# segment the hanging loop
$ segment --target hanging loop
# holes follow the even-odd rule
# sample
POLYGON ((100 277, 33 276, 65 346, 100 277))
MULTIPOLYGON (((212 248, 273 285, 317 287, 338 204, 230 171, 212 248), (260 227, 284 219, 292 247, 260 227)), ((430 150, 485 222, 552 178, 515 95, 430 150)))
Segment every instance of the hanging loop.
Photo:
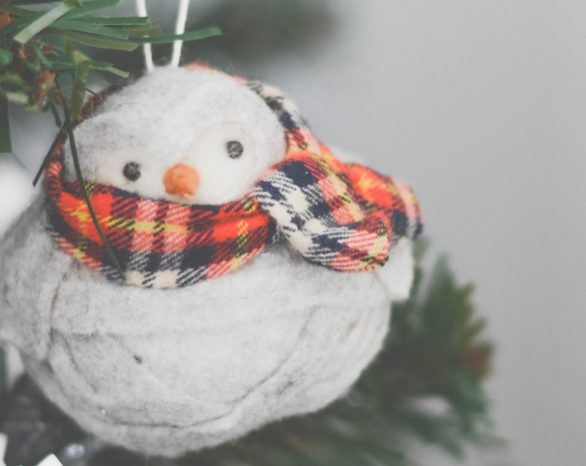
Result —
MULTIPOLYGON (((175 30, 175 34, 179 35, 185 32, 188 14, 190 0, 179 0, 179 5, 177 18, 175 30)), ((183 40, 179 40, 174 42, 173 47, 173 52, 171 62, 171 66, 178 67, 180 63, 181 55, 183 44, 183 40)))
MULTIPOLYGON (((154 70, 154 65, 152 52, 152 48, 151 44, 147 43, 142 46, 143 50, 145 65, 147 72, 150 72, 154 70)), ((148 15, 146 5, 146 0, 136 0, 136 6, 137 14, 142 17, 147 17, 148 15)))

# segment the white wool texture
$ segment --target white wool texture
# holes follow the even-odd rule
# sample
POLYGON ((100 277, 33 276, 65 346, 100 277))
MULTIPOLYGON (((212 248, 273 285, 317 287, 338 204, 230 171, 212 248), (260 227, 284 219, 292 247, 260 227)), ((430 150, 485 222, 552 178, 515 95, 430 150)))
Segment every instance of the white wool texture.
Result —
MULTIPOLYGON (((28 370, 47 396, 83 427, 108 442, 148 454, 174 456, 236 439, 263 425, 282 418, 316 411, 344 395, 379 351, 388 329, 391 299, 405 296, 411 284, 399 279, 383 284, 379 273, 344 274, 309 264, 282 245, 273 246, 239 271, 183 289, 159 290, 123 287, 78 264, 73 258, 58 249, 44 227, 44 201, 41 196, 8 232, 0 247, 0 339, 19 348, 28 370)), ((411 245, 404 244, 393 252, 394 276, 411 277, 411 245)))
MULTIPOLYGON (((226 74, 214 70, 162 67, 108 97, 95 114, 77 127, 75 133, 82 171, 87 180, 115 186, 145 196, 192 204, 220 204, 242 197, 269 166, 282 159, 286 152, 286 142, 284 129, 275 114, 258 95, 226 74), (163 181, 166 171, 177 164, 185 164, 196 170, 200 181, 194 197, 185 198, 167 194, 163 181), (141 175, 138 180, 130 181, 123 176, 124 166, 131 161, 140 165, 141 175), (225 145, 232 141, 240 141, 245 151, 238 159, 229 158, 225 145)), ((74 172, 70 149, 67 144, 65 160, 67 174, 73 178, 74 172)))

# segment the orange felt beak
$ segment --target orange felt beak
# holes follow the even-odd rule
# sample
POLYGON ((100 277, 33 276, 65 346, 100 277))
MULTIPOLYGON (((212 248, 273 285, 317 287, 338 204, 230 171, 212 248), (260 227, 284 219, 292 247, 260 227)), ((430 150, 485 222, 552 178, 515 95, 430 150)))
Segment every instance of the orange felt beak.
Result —
POLYGON ((177 195, 186 198, 194 196, 196 194, 199 183, 199 174, 195 169, 185 164, 180 163, 173 166, 166 171, 163 180, 166 192, 171 195, 177 195))

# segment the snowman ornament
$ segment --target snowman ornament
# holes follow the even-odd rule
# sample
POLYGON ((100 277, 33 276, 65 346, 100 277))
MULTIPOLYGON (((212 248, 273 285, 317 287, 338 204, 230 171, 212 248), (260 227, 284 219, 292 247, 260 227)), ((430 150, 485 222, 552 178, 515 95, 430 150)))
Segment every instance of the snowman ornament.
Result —
POLYGON ((363 166, 341 161, 311 133, 294 104, 277 89, 197 65, 158 68, 128 87, 93 100, 75 134, 83 174, 94 209, 124 274, 114 267, 93 224, 75 176, 67 143, 57 149, 46 171, 45 190, 0 242, 0 339, 18 348, 28 371, 48 397, 84 428, 103 440, 148 454, 173 456, 234 440, 272 421, 319 410, 346 393, 380 349, 388 330, 391 302, 408 297, 413 275, 412 242, 421 230, 419 209, 410 189, 363 166))

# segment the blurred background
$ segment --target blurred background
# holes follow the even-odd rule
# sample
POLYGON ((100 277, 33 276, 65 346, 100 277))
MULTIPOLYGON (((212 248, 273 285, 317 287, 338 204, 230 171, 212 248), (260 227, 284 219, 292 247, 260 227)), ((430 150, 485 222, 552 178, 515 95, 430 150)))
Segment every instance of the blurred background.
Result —
MULTIPOLYGON (((583 398, 586 388, 586 326, 584 270, 586 266, 586 72, 586 3, 576 0, 300 0, 192 0, 191 26, 218 24, 225 36, 187 46, 186 57, 208 61, 229 71, 260 78, 283 88, 297 101, 318 135, 327 143, 359 155, 375 168, 412 183, 421 200, 427 234, 432 242, 430 262, 440 253, 447 253, 461 280, 475 282, 477 304, 489 321, 489 332, 498 350, 489 389, 498 433, 509 441, 508 447, 495 452, 471 451, 465 465, 584 466, 586 459, 586 405, 583 398)), ((30 200, 32 175, 7 156, 0 158, 0 232, 30 200)), ((16 135, 15 151, 25 158, 28 152, 46 149, 52 133, 51 120, 35 121, 28 115, 11 115, 39 128, 36 142, 16 135)), ((175 14, 175 1, 148 1, 151 17, 170 28, 175 14)), ((416 460, 438 466, 455 464, 454 460, 433 449, 412 452, 416 460)), ((142 65, 139 53, 132 61, 119 56, 119 65, 138 72, 142 65)), ((170 54, 168 47, 158 47, 156 60, 163 64, 170 54)))

